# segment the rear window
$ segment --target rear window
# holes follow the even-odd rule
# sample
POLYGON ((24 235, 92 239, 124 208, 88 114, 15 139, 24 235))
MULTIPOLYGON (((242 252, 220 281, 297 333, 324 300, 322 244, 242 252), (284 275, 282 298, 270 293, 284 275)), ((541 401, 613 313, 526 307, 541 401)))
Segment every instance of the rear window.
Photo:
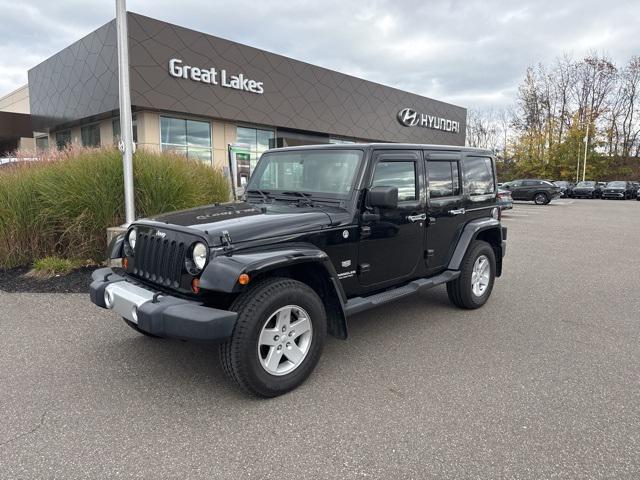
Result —
POLYGON ((467 157, 464 163, 465 171, 465 177, 468 184, 469 192, 470 196, 492 194, 495 190, 495 180, 492 159, 488 157, 467 157))
POLYGON ((458 161, 427 161, 428 187, 430 198, 440 198, 460 195, 460 186, 458 161))

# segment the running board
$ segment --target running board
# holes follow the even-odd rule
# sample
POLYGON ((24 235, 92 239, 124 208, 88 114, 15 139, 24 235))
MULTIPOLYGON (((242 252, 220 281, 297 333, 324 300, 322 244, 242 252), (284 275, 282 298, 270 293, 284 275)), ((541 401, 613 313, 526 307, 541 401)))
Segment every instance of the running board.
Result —
POLYGON ((440 274, 429 278, 421 278, 413 281, 403 286, 366 297, 355 297, 348 300, 344 307, 345 316, 349 316, 389 302, 404 298, 419 292, 456 279, 460 275, 459 271, 448 270, 440 274))

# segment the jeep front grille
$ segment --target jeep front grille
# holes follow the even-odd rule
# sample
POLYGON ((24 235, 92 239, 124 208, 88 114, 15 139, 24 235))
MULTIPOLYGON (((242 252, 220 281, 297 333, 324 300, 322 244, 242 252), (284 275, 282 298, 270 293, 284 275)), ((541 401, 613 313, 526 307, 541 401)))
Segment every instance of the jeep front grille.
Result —
POLYGON ((178 288, 180 285, 180 281, 184 262, 185 250, 185 243, 166 238, 163 238, 145 233, 138 233, 134 263, 133 274, 141 278, 167 287, 178 288))

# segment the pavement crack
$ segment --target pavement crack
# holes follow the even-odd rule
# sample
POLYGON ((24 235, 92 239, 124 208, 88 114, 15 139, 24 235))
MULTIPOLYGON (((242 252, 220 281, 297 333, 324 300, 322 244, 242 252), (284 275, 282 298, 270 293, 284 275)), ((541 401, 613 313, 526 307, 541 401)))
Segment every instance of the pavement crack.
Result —
POLYGON ((37 425, 25 432, 20 433, 9 439, 1 443, 0 444, 0 448, 22 438, 26 436, 34 433, 40 429, 44 425, 45 419, 49 410, 45 409, 40 418, 40 420, 37 425))

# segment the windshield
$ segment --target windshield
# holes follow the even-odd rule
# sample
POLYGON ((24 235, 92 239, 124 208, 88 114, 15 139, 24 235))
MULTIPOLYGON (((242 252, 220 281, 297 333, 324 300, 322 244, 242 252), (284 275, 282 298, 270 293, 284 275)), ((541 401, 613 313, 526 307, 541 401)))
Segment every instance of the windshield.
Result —
POLYGON ((310 150, 271 152, 265 153, 258 164, 247 186, 247 191, 258 190, 265 192, 302 192, 322 197, 339 198, 347 198, 354 185, 357 170, 363 156, 363 152, 358 150, 321 149, 323 150, 310 150))
POLYGON ((580 187, 591 187, 595 186, 595 182, 591 181, 581 181, 575 186, 580 187))
POLYGON ((621 181, 612 181, 607 184, 607 188, 625 188, 626 186, 625 182, 621 181))

